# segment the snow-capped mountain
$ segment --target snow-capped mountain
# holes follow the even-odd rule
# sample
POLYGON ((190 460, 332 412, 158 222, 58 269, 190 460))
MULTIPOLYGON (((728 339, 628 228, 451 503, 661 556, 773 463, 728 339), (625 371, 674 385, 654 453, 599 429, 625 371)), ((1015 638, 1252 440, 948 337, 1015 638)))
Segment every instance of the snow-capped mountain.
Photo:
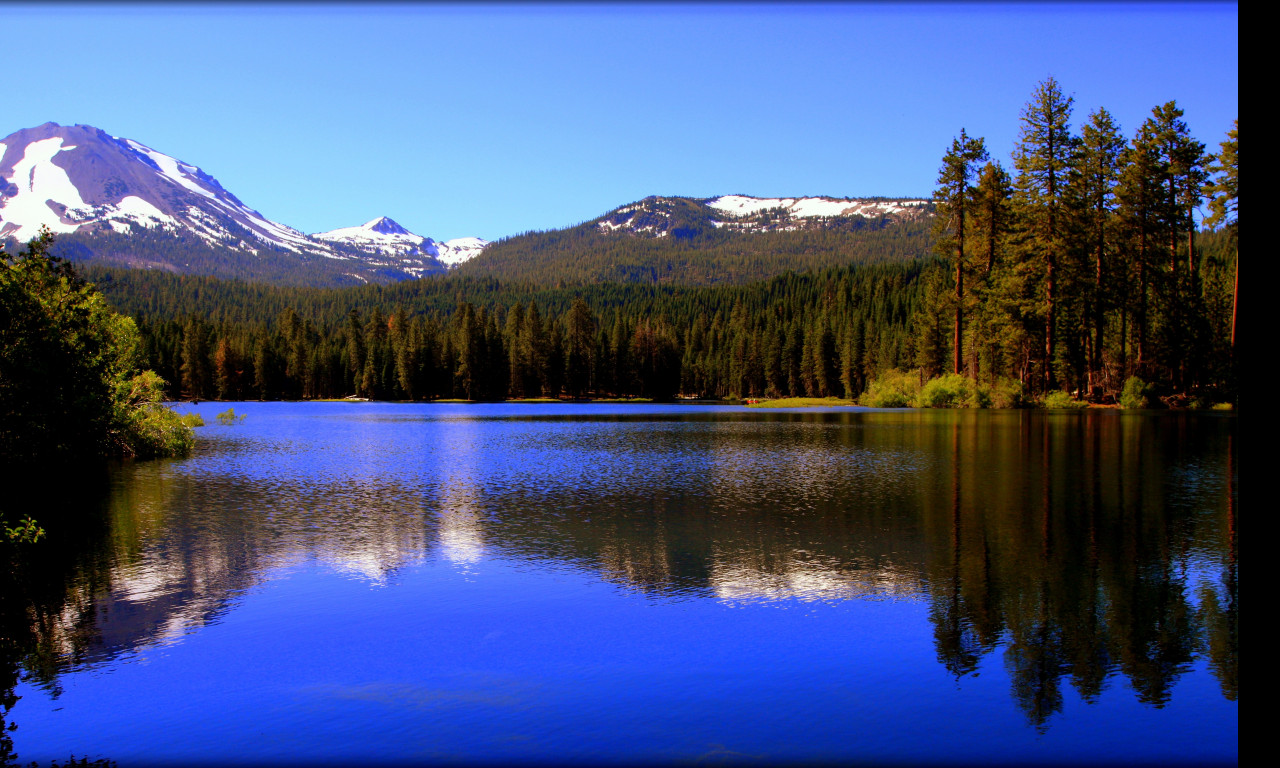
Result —
MULTIPOLYGON (((384 283, 442 273, 466 263, 465 273, 501 276, 535 275, 540 279, 561 273, 598 280, 685 279, 691 273, 705 278, 717 256, 706 249, 739 237, 742 247, 734 253, 756 252, 749 275, 771 274, 771 269, 807 269, 811 261, 791 253, 787 232, 818 229, 857 235, 906 222, 913 233, 932 212, 932 202, 924 199, 842 199, 830 197, 765 198, 737 195, 703 198, 653 196, 618 208, 588 222, 559 230, 519 234, 492 244, 480 238, 460 238, 442 242, 411 232, 386 216, 358 225, 310 235, 270 219, 247 205, 199 167, 132 140, 86 125, 62 126, 52 122, 14 133, 0 140, 0 247, 11 248, 46 227, 58 235, 54 251, 71 258, 175 272, 287 284, 342 285, 370 282, 384 283), (620 249, 628 263, 595 263, 610 256, 619 236, 654 240, 639 250, 620 249), (555 232, 574 232, 572 240, 558 239, 555 232), (668 245, 676 249, 666 256, 657 253, 668 245), (641 265, 637 258, 666 266, 641 265)), ((842 245, 815 263, 846 263, 852 251, 842 245)))
POLYGON ((479 238, 459 238, 441 243, 430 238, 412 233, 390 218, 380 217, 358 227, 349 227, 311 235, 317 240, 354 247, 366 252, 379 254, 385 257, 394 257, 404 264, 415 261, 421 262, 422 271, 432 271, 433 264, 437 271, 440 264, 453 267, 478 255, 489 242, 479 238))
POLYGON ((624 233, 643 236, 662 237, 708 227, 746 233, 753 233, 837 227, 862 220, 899 220, 928 214, 932 201, 921 199, 845 199, 826 197, 782 198, 760 198, 741 195, 728 195, 704 199, 654 196, 616 209, 593 222, 600 233, 624 233))
MULTIPOLYGON (((323 283, 344 277, 351 282, 408 278, 442 271, 477 254, 488 243, 471 237, 443 244, 409 232, 388 218, 314 237, 271 220, 246 205, 203 170, 136 141, 114 136, 88 125, 63 126, 50 122, 34 128, 20 130, 0 140, 0 240, 28 241, 44 226, 56 234, 71 235, 82 251, 125 263, 188 271, 191 265, 181 262, 183 248, 229 254, 240 273, 252 272, 252 258, 271 261, 270 274, 296 274, 303 283, 311 272, 323 283), (121 240, 112 234, 138 236, 133 245, 150 248, 146 257, 119 253, 121 240), (177 255, 157 257, 155 253, 171 251, 177 255), (166 240, 185 245, 167 247, 166 240)), ((217 262, 212 256, 201 263, 217 262)))
POLYGON ((474 237, 462 237, 435 244, 438 250, 437 259, 452 268, 470 260, 479 255, 489 245, 490 241, 474 237))
POLYGON ((929 200, 842 199, 825 197, 789 198, 758 198, 739 195, 728 195, 702 201, 708 206, 725 214, 725 220, 719 225, 745 229, 758 226, 766 214, 774 213, 773 219, 791 219, 791 227, 797 227, 796 220, 817 220, 850 217, 872 218, 916 215, 930 204, 929 200))
POLYGON ((208 243, 239 248, 274 246, 297 251, 316 247, 303 233, 270 220, 243 203, 202 170, 129 139, 111 136, 102 130, 86 125, 66 126, 49 123, 34 128, 21 130, 0 141, 0 203, 0 235, 27 240, 45 225, 56 234, 107 228, 122 233, 140 227, 145 229, 183 227, 208 243))

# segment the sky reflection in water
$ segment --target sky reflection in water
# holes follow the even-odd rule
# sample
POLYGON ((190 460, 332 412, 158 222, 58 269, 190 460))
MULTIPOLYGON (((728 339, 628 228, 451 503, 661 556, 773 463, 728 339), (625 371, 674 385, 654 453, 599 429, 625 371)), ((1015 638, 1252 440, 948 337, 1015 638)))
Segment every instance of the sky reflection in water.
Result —
MULTIPOLYGON (((59 544, 61 589, 34 598, 11 723, 21 759, 65 759, 68 752, 139 761, 479 760, 758 761, 1235 761, 1237 746, 1238 580, 1233 418, 1212 414, 1157 415, 924 412, 772 412, 680 406, 448 406, 245 403, 243 424, 203 428, 200 451, 187 461, 126 464, 110 476, 100 533, 59 544)), ((200 406, 207 423, 224 404, 200 406)))

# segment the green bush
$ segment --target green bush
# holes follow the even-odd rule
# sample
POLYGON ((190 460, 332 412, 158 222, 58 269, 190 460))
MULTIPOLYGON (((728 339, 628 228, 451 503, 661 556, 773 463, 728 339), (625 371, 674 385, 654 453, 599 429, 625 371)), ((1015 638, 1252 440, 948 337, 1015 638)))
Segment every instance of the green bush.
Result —
POLYGON ((1137 376, 1132 376, 1125 381, 1120 398, 1120 406, 1125 409, 1144 409, 1148 407, 1152 393, 1149 385, 1137 376))
POLYGON ((45 535, 45 531, 29 516, 25 516, 14 525, 10 526, 4 516, 0 513, 0 542, 21 543, 34 543, 45 535))
POLYGON ((115 421, 119 426, 114 435, 117 442, 116 453, 141 458, 164 456, 184 456, 190 453, 194 443, 194 430, 175 412, 161 403, 165 381, 153 371, 148 370, 117 386, 117 413, 115 421))
POLYGON ((239 415, 235 413, 234 408, 229 408, 227 411, 217 414, 217 419, 220 425, 230 426, 244 421, 247 416, 243 414, 239 415))
POLYGON ((931 379, 921 389, 915 400, 915 406, 923 408, 986 408, 991 407, 993 400, 990 389, 976 381, 958 374, 950 373, 931 379))
POLYGON ((991 407, 998 408, 1021 408, 1028 404, 1024 392, 1022 383, 1018 380, 1001 377, 997 379, 995 386, 991 390, 991 407))
POLYGON ((859 399, 859 403, 864 406, 879 408, 897 408, 910 407, 921 390, 918 371, 903 371, 891 368, 869 383, 866 390, 859 399))
POLYGON ((192 432, 159 402, 164 383, 153 371, 138 373, 141 358, 140 337, 133 319, 116 313, 97 290, 79 277, 71 263, 49 254, 54 239, 46 228, 19 254, 0 253, 0 465, 15 472, 14 467, 104 455, 141 456, 184 453, 190 449, 192 432))
POLYGON ((195 412, 189 412, 180 414, 180 420, 185 426, 193 428, 198 427, 202 427, 206 425, 201 415, 195 412))
POLYGON ((1071 395, 1064 391, 1059 390, 1046 393, 1042 400, 1042 407, 1046 409, 1079 409, 1087 407, 1087 402, 1074 399, 1071 395))

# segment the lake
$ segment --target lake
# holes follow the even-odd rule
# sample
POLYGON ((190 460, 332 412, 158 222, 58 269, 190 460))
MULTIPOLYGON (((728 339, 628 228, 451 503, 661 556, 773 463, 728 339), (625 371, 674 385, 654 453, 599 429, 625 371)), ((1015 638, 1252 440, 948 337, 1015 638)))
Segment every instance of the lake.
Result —
POLYGON ((1235 763, 1238 755, 1238 484, 1233 413, 770 410, 698 405, 482 405, 354 403, 233 403, 243 423, 218 425, 225 403, 205 403, 196 453, 189 459, 121 463, 43 496, 34 516, 78 515, 81 521, 29 552, 0 609, 8 642, 0 658, 0 685, 18 698, 0 702, 20 761, 107 757, 126 765, 186 764, 649 763, 1235 763))

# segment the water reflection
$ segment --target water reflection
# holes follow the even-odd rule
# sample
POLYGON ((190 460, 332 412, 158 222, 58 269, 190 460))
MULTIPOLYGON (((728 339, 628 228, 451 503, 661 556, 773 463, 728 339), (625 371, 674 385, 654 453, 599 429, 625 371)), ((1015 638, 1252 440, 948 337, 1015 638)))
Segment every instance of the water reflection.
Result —
POLYGON ((1203 658, 1229 700, 1238 697, 1238 567, 1234 419, 1208 415, 1045 414, 940 412, 767 414, 732 412, 637 412, 537 418, 492 408, 473 418, 408 406, 352 416, 351 411, 282 405, 254 431, 210 430, 193 460, 123 465, 105 479, 100 493, 70 503, 99 508, 89 525, 54 539, 38 556, 12 551, 14 582, 1 604, 6 642, 0 687, 12 692, 16 671, 56 692, 59 675, 183 638, 233 610, 239 595, 287 570, 316 564, 381 587, 394 586, 398 573, 432 557, 469 569, 489 558, 586 573, 655 600, 710 600, 757 607, 889 598, 926 603, 938 663, 957 679, 975 674, 986 658, 1001 658, 1014 700, 1032 726, 1043 730, 1062 709, 1066 685, 1091 702, 1119 678, 1152 708, 1169 703, 1174 683, 1203 658))

